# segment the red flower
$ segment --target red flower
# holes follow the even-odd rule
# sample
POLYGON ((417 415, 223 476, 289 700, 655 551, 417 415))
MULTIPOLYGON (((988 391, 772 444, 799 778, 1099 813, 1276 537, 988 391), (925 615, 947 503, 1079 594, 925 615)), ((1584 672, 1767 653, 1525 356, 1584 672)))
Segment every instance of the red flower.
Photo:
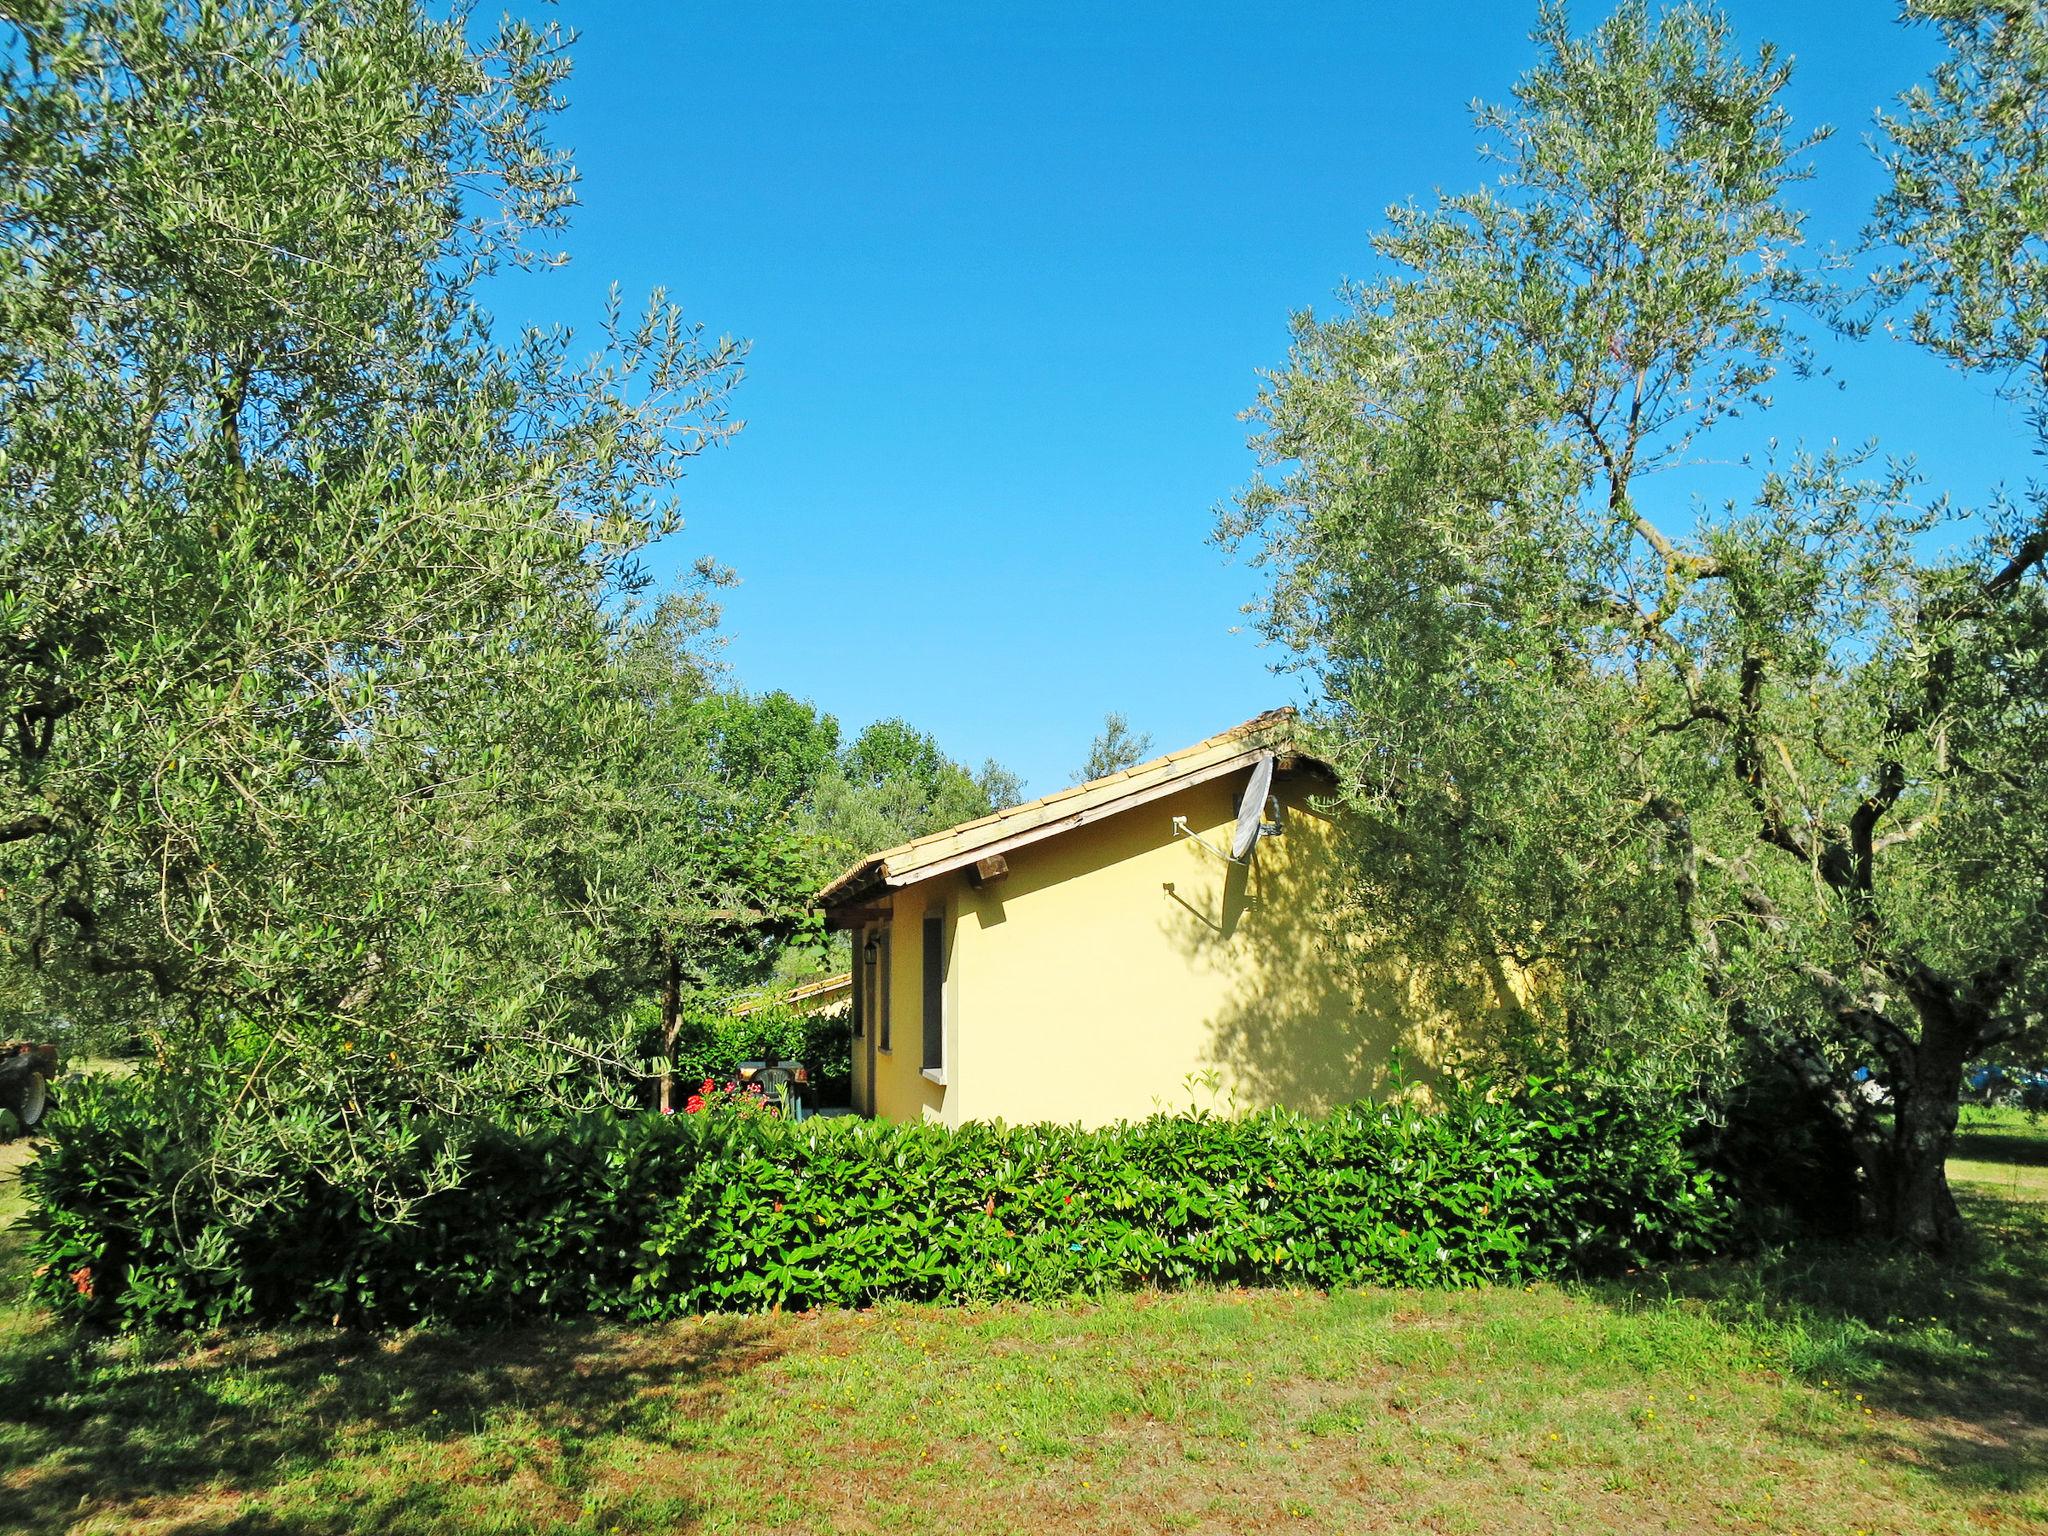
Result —
POLYGON ((684 1110, 686 1114, 696 1114, 702 1112, 706 1106, 706 1100, 701 1095, 692 1095, 685 1101, 684 1110))
POLYGON ((705 1096, 709 1096, 716 1091, 714 1080, 708 1077, 702 1081, 700 1088, 700 1093, 705 1096))
POLYGON ((92 1268, 88 1265, 83 1266, 69 1274, 68 1278, 82 1297, 89 1299, 93 1297, 94 1293, 92 1268))

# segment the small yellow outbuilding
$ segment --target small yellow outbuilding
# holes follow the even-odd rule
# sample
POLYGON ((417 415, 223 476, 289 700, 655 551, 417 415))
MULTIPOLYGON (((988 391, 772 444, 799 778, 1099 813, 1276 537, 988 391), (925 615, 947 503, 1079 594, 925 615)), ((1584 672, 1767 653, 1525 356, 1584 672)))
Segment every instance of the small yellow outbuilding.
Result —
POLYGON ((1346 860, 1362 856, 1326 765, 1296 747, 1294 711, 1278 710, 1150 762, 863 858, 820 894, 828 923, 852 934, 853 1108, 889 1120, 1111 1123, 1166 1110, 1286 1107, 1315 1110, 1388 1091, 1397 1050, 1406 1077, 1426 1083, 1489 1024, 1519 1006, 1506 976, 1468 978, 1455 986, 1358 941, 1362 926, 1343 912, 1346 860))

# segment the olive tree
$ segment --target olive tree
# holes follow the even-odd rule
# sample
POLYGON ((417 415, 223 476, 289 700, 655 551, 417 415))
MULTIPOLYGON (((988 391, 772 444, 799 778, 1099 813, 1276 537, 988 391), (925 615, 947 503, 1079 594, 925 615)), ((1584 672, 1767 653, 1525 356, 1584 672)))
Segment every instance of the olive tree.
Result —
POLYGON ((1943 1245, 1957 1224, 1944 1173, 1965 1061, 2039 1020, 2048 972, 2048 842, 2039 819, 2048 761, 2048 622, 2038 513, 1958 512, 1867 450, 1781 451, 1748 433, 1781 370, 1805 363, 1792 318, 1827 295, 1795 265, 1805 221, 1793 198, 1808 150, 1781 102, 1790 66, 1766 45, 1745 57, 1711 7, 1626 5, 1584 37, 1553 6, 1539 20, 1540 64, 1477 123, 1500 176, 1488 189, 1393 211, 1373 243, 1377 275, 1346 288, 1336 314, 1297 316, 1289 363, 1270 376, 1252 413, 1268 470, 1221 517, 1220 536, 1270 573, 1261 622, 1322 685, 1327 745, 1377 840, 1355 869, 1354 907, 1379 930, 1524 968, 1539 981, 1536 1036, 1563 1050, 1618 1054, 1669 1092, 1692 1091, 1749 1046, 1797 1077, 1809 1108, 1852 1142, 1866 1217, 1909 1243, 1943 1245), (1706 506, 1693 476, 1709 448, 1756 451, 1749 491, 1706 506), (1896 1109, 1883 1119, 1851 1079, 1869 1063, 1896 1109))
POLYGON ((506 262, 554 262, 537 240, 560 228, 574 199, 573 165, 545 136, 568 61, 553 29, 430 16, 410 1, 21 0, 0 29, 0 678, 0 943, 55 1007, 134 1016, 165 1068, 212 1075, 222 1157, 299 1159, 370 1183, 411 1116, 571 1092, 608 1049, 576 983, 601 964, 616 906, 585 832, 611 795, 602 749, 636 708, 618 670, 624 613, 646 583, 635 553, 676 526, 671 489, 689 457, 733 430, 725 406, 742 348, 706 337, 658 295, 636 318, 614 302, 594 350, 560 332, 495 339, 476 284, 506 262))
POLYGON ((1869 238, 1885 258, 1875 278, 1881 297, 1908 309, 1911 338, 1963 369, 1983 373, 2035 407, 2034 426, 2042 431, 2041 407, 2048 399, 2048 6, 2037 0, 1991 4, 1981 0, 1909 0, 1904 19, 1937 30, 1948 50, 1928 81, 1904 93, 1893 111, 1879 115, 1891 184, 1878 203, 1869 238))

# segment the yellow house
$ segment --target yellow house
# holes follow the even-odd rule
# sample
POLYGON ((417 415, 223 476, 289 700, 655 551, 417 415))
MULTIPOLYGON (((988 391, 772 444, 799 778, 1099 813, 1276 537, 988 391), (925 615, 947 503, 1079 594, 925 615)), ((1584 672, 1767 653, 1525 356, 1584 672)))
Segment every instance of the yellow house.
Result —
POLYGON ((1397 1046, 1410 1076, 1426 1082, 1484 1021, 1515 1010, 1518 990, 1500 975, 1450 986, 1403 962, 1372 958, 1340 913, 1345 818, 1328 803, 1335 786, 1328 767, 1294 746, 1294 711, 1279 710, 1147 763, 864 858, 820 893, 828 923, 852 934, 854 1108, 887 1119, 1054 1121, 1097 1125, 1171 1109, 1287 1106, 1315 1110, 1385 1091, 1397 1046))

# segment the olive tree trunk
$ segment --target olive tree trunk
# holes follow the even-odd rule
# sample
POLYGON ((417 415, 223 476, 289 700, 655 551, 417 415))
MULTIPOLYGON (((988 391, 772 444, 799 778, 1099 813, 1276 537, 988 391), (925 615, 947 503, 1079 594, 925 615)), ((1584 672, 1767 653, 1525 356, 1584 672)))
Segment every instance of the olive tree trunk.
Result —
POLYGON ((673 1055, 680 1033, 681 975, 680 960, 672 944, 664 943, 665 962, 660 1005, 660 1022, 663 1056, 666 1067, 660 1077, 658 1107, 660 1113, 667 1114, 673 1111, 673 1055))
POLYGON ((1962 1232, 1961 1217, 1948 1183, 1946 1167, 1958 1123, 1964 1066, 1985 1032, 1950 1000, 1937 996, 1918 999, 1923 1026, 1918 1047, 1897 1063, 1893 1088, 1894 1115, 1887 1155, 1888 1187, 1883 1194, 1883 1228, 1886 1235, 1917 1248, 1938 1251, 1952 1249, 1962 1232))

